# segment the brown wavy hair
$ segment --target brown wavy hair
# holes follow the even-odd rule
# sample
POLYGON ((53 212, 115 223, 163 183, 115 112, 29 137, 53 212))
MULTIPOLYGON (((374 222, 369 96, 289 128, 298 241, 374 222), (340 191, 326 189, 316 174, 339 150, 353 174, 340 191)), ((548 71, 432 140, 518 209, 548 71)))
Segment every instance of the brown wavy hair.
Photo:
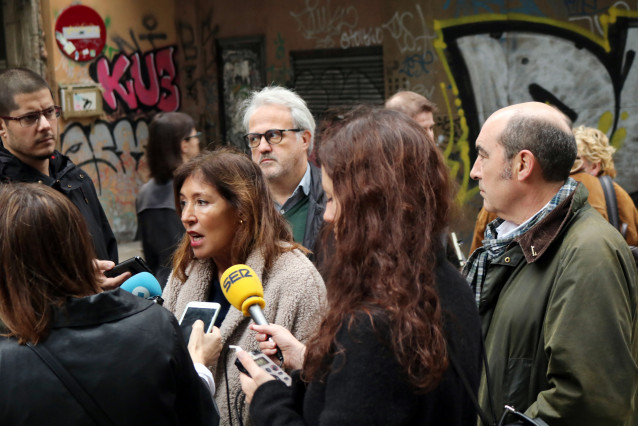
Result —
POLYGON ((16 337, 21 345, 27 342, 36 343, 47 336, 53 319, 53 307, 62 307, 68 298, 92 295, 101 291, 93 261, 95 257, 93 245, 85 221, 80 212, 65 196, 44 184, 0 184, 0 302, 0 318, 9 331, 6 335, 16 337))
MULTIPOLYGON (((244 221, 235 234, 231 244, 231 264, 245 263, 248 256, 255 248, 259 248, 265 260, 265 270, 269 270, 275 260, 280 254, 298 248, 304 252, 308 251, 293 241, 292 233, 286 221, 274 206, 274 202, 260 168, 242 152, 228 147, 201 154, 176 170, 173 180, 175 203, 178 214, 182 214, 179 196, 181 188, 188 177, 195 176, 207 184, 214 186, 220 194, 235 210, 238 217, 244 221)), ((186 268, 195 258, 190 242, 189 236, 185 234, 173 257, 173 270, 177 278, 183 282, 186 280, 186 268)), ((214 262, 210 260, 211 266, 216 270, 214 262)))
POLYGON ((440 152, 418 124, 401 113, 389 110, 368 109, 352 115, 349 122, 339 126, 324 139, 319 152, 321 163, 333 183, 334 198, 339 202, 340 212, 330 227, 334 233, 334 252, 329 262, 331 266, 327 280, 328 310, 319 328, 308 344, 303 372, 305 380, 323 380, 327 374, 325 356, 341 350, 334 347, 336 334, 343 324, 352 325, 355 312, 367 312, 372 322, 379 311, 387 318, 391 334, 389 338, 396 358, 412 384, 420 391, 430 390, 438 384, 447 366, 446 341, 442 327, 441 310, 435 283, 436 255, 442 251, 441 236, 446 226, 452 202, 452 192, 447 168, 440 152))

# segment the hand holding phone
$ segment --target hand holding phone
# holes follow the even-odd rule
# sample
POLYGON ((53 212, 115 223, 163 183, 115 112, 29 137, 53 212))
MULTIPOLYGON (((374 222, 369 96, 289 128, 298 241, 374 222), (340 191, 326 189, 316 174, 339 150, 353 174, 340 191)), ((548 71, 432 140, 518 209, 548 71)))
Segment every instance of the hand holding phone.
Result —
MULTIPOLYGON (((290 387, 292 384, 292 379, 283 369, 279 367, 267 356, 258 350, 256 350, 248 353, 252 359, 257 365, 276 379, 283 382, 285 385, 290 387)), ((235 364, 238 369, 249 377, 252 377, 237 357, 235 364)), ((229 348, 238 351, 236 352, 243 351, 241 347, 234 345, 229 345, 229 348)))
POLYGON ((193 323, 197 320, 202 320, 204 323, 204 329, 205 333, 209 333, 214 324, 220 309, 220 304, 212 302, 197 302, 189 302, 186 307, 179 322, 185 341, 188 343, 192 329, 193 323))
POLYGON ((200 320, 196 320, 192 326, 192 330, 188 342, 188 350, 194 363, 198 363, 206 366, 210 366, 216 363, 222 350, 222 338, 219 328, 213 327, 209 333, 205 333, 203 322, 200 320))

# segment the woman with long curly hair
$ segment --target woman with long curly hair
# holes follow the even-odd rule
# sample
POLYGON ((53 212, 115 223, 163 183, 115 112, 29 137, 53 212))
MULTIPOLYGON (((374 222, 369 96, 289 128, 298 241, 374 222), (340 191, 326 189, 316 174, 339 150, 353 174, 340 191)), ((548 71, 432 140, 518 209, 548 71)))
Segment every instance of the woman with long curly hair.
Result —
POLYGON ((480 334, 478 314, 469 287, 453 266, 446 261, 440 236, 447 225, 452 203, 452 191, 445 162, 435 144, 415 122, 400 112, 384 110, 371 110, 355 114, 325 137, 320 149, 323 183, 328 202, 324 218, 334 234, 334 246, 327 283, 328 308, 320 325, 305 346, 298 342, 281 326, 254 326, 263 352, 272 356, 275 342, 284 353, 288 368, 301 368, 292 392, 256 366, 244 352, 237 355, 252 376, 241 375, 243 389, 251 403, 251 414, 255 424, 360 424, 399 425, 404 424, 469 425, 477 423, 476 411, 457 371, 461 370, 475 394, 478 385, 480 369, 480 334))

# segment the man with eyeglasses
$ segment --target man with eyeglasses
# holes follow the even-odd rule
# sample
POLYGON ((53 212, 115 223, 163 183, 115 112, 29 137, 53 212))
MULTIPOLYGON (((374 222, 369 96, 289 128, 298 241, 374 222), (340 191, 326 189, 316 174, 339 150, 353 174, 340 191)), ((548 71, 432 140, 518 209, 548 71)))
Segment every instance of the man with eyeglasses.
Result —
MULTIPOLYGON (((2 140, 0 147, 0 182, 36 182, 48 185, 67 196, 79 209, 86 221, 98 257, 97 266, 102 271, 113 267, 118 260, 117 243, 99 200, 93 183, 88 174, 72 163, 70 159, 56 150, 58 135, 58 120, 62 108, 55 105, 50 88, 43 78, 31 70, 20 68, 13 68, 0 73, 0 136, 2 140)), ((105 288, 112 288, 122 283, 130 274, 126 273, 114 278, 106 279, 103 284, 105 288)), ((55 250, 55 242, 39 241, 34 243, 50 243, 55 250)))
POLYGON ((323 214, 326 202, 321 183, 321 171, 307 160, 312 152, 316 125, 314 119, 305 102, 299 95, 283 87, 271 86, 252 93, 242 106, 244 127, 248 132, 244 138, 252 156, 253 161, 258 164, 263 172, 275 201, 277 209, 282 213, 292 227, 294 240, 315 253, 317 236, 323 222, 323 214))

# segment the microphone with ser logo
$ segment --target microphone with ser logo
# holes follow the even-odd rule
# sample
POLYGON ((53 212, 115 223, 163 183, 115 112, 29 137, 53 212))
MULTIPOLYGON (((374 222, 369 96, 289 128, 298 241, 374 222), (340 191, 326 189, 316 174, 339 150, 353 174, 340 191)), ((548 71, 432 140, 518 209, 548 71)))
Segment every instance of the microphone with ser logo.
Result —
MULTIPOLYGON (((263 312, 265 305, 265 301, 263 297, 263 287, 256 273, 248 265, 238 264, 227 269, 223 274, 220 280, 222 291, 230 304, 243 313, 246 317, 250 316, 257 325, 267 325, 269 324, 263 312)), ((283 355, 279 347, 276 347, 278 360, 283 364, 283 355)))

